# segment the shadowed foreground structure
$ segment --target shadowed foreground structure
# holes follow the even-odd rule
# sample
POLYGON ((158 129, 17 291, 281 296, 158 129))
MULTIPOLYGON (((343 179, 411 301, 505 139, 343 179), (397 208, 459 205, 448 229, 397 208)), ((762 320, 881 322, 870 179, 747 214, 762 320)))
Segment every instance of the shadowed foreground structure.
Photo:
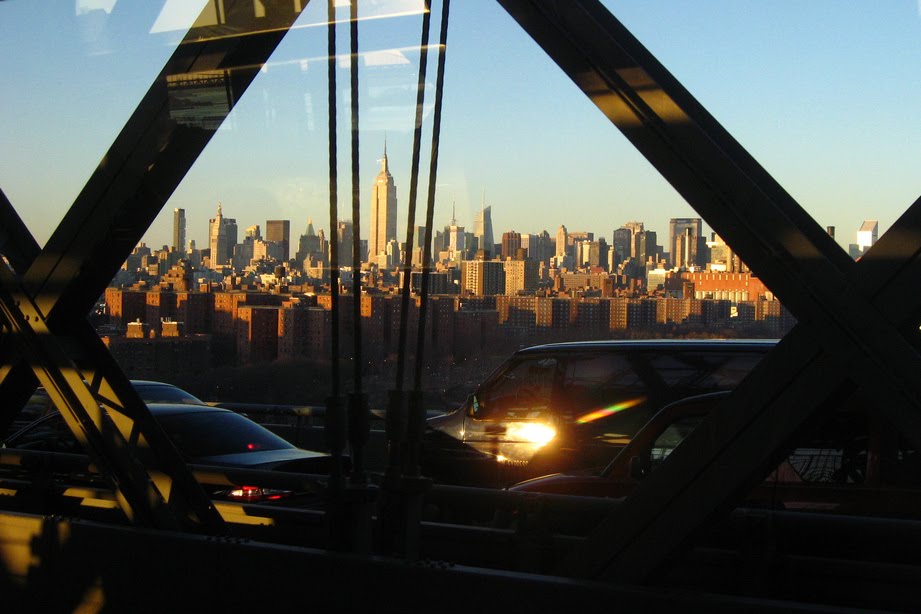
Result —
MULTIPOLYGON (((412 401, 394 404, 388 413, 387 433, 392 449, 409 450, 407 463, 394 463, 381 487, 340 473, 328 477, 323 504, 312 509, 217 503, 208 499, 198 482, 203 468, 187 468, 84 317, 295 20, 302 2, 260 2, 264 15, 255 18, 251 0, 226 1, 220 19, 201 18, 173 54, 44 248, 40 249, 5 196, 0 199, 0 308, 0 399, 0 427, 9 426, 38 384, 44 387, 106 481, 97 488, 40 481, 33 471, 73 460, 3 450, 4 476, 0 490, 0 589, 22 610, 152 611, 249 607, 465 611, 620 606, 628 610, 677 608, 716 611, 809 611, 852 607, 905 610, 920 608, 919 521, 735 508, 744 492, 763 479, 797 432, 827 404, 861 390, 915 450, 921 450, 921 360, 917 350, 921 296, 903 291, 921 283, 921 201, 915 202, 858 263, 851 260, 813 219, 597 0, 498 0, 501 5, 782 301, 799 323, 725 401, 716 416, 694 432, 663 465, 622 502, 430 485, 412 464, 412 401), (227 109, 211 108, 207 120, 170 111, 176 88, 206 74, 229 92, 227 109), (552 514, 566 515, 584 530, 562 535, 540 526, 552 514), (528 511, 515 527, 496 527, 489 521, 501 506, 528 511)), ((330 448, 343 445, 347 428, 330 413, 330 448)), ((355 426, 349 434, 353 453, 364 444, 355 426)), ((352 412, 352 425, 368 418, 352 412)))

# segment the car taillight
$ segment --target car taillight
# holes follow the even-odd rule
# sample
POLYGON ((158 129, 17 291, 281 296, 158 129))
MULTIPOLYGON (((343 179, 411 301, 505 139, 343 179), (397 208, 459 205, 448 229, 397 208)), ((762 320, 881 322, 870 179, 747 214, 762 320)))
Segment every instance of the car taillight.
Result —
POLYGON ((241 486, 241 487, 229 490, 221 491, 214 494, 233 501, 246 502, 259 502, 279 500, 293 495, 292 491, 280 489, 263 488, 256 486, 241 486))

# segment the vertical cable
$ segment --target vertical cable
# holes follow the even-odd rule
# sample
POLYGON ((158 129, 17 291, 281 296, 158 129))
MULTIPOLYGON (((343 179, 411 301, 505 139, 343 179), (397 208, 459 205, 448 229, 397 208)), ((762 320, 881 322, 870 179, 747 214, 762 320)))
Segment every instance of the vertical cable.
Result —
POLYGON ((339 356, 340 352, 339 325, 339 281, 338 238, 336 232, 338 221, 337 203, 338 199, 337 136, 336 71, 336 37, 335 0, 328 0, 328 135, 329 195, 330 247, 331 342, 331 396, 339 396, 340 387, 339 356))
POLYGON ((417 193, 425 87, 425 78, 427 70, 427 55, 430 26, 430 0, 426 0, 423 14, 416 105, 409 200, 406 239, 404 254, 399 336, 398 343, 398 360, 395 390, 402 390, 405 370, 409 303, 411 285, 410 281, 412 264, 412 245, 414 237, 417 193))
POLYGON ((439 41, 439 48, 433 117, 433 122, 427 202, 420 297, 419 319, 415 360, 415 372, 414 389, 421 392, 422 380, 422 370, 424 362, 425 332, 428 298, 428 290, 431 261, 433 221, 439 148, 445 65, 446 61, 446 44, 449 18, 450 0, 443 0, 439 41))
POLYGON ((353 485, 366 485, 367 479, 364 468, 365 447, 370 433, 370 409, 367 395, 362 392, 362 380, 363 358, 362 352, 361 309, 362 296, 361 287, 360 172, 359 157, 360 149, 359 126, 358 27, 357 0, 350 2, 350 75, 351 105, 351 150, 352 172, 352 221, 353 225, 352 244, 352 293, 354 356, 354 387, 348 398, 348 436, 352 458, 352 464, 350 480, 353 485))
POLYGON ((328 79, 329 151, 328 155, 329 171, 330 264, 331 358, 331 391, 327 403, 327 418, 325 422, 325 435, 331 455, 330 472, 334 482, 342 477, 343 473, 344 432, 342 404, 340 398, 340 357, 339 271, 337 225, 338 215, 337 207, 338 195, 336 85, 336 37, 335 0, 328 0, 328 79))
POLYGON ((353 224, 353 327, 354 349, 354 389, 357 394, 362 392, 362 342, 361 327, 360 232, 359 135, 358 29, 357 0, 351 0, 350 5, 350 73, 351 109, 352 214, 353 224))

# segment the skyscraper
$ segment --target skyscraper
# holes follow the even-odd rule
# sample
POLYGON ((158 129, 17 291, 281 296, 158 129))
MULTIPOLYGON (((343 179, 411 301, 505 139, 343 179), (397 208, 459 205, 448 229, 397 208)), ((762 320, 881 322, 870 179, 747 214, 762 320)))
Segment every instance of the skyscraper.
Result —
POLYGON ((173 227, 173 250, 180 252, 185 252, 186 244, 186 227, 185 210, 181 208, 174 208, 173 227))
POLYGON ((216 217, 209 220, 209 243, 211 263, 211 267, 228 265, 232 263, 233 250, 237 243, 238 231, 236 220, 231 218, 224 218, 222 212, 222 206, 219 202, 216 217))
POLYGON ((516 252, 521 246, 521 234, 513 230, 503 233, 502 238, 502 245, 501 258, 503 261, 509 258, 516 258, 516 252))
POLYGON ((354 251, 353 238, 353 225, 352 221, 340 220, 337 225, 338 259, 339 266, 344 267, 352 267, 354 259, 353 256, 354 251))
POLYGON ((452 218, 450 226, 446 228, 448 236, 448 250, 451 255, 451 259, 462 260, 466 258, 467 249, 466 240, 466 234, 463 226, 458 226, 452 210, 452 218))
POLYGON ((290 220, 266 220, 266 241, 280 244, 284 262, 288 261, 290 257, 290 220))
POLYGON ((385 142, 381 170, 372 187, 369 252, 369 259, 373 261, 377 256, 384 252, 389 241, 397 238, 397 203, 396 188, 393 178, 388 169, 388 162, 385 142))
POLYGON ((558 230, 556 236, 556 256, 567 256, 568 240, 568 233, 565 226, 561 225, 558 230))
POLYGON ((857 244, 861 253, 865 252, 870 247, 875 244, 878 238, 878 224, 877 220, 865 220, 861 225, 861 226, 857 233, 857 244))
POLYGON ((479 213, 476 214, 474 222, 474 235, 477 241, 476 249, 483 249, 487 251, 491 257, 495 247, 493 230, 491 218, 491 206, 485 206, 485 194, 484 197, 484 205, 479 213))
POLYGON ((702 234, 702 218, 671 218, 669 226, 669 246, 672 264, 676 268, 688 268, 701 265, 700 257, 705 250, 704 238, 702 234))
POLYGON ((621 227, 613 231, 613 242, 614 259, 615 264, 619 264, 632 256, 634 250, 633 243, 633 232, 628 227, 621 227))
POLYGON ((304 234, 300 235, 299 239, 298 248, 295 255, 295 259, 299 265, 303 265, 304 260, 311 256, 316 256, 319 252, 319 247, 320 241, 312 223, 312 218, 308 218, 308 222, 306 230, 304 234))
POLYGON ((624 255, 624 258, 628 257, 637 258, 635 247, 637 234, 644 231, 644 222, 631 221, 624 224, 622 228, 627 230, 629 233, 629 237, 628 242, 629 248, 624 255))

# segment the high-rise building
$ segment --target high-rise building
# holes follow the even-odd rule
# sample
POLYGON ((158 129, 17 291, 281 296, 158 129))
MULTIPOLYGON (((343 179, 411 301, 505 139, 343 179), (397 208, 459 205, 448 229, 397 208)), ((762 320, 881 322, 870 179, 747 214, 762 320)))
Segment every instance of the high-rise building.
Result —
POLYGON ((495 247, 493 230, 491 218, 491 206, 485 206, 485 194, 484 197, 484 205, 479 213, 476 214, 474 222, 474 234, 477 244, 475 249, 483 249, 487 251, 491 257, 495 247))
POLYGON ((353 225, 352 221, 348 221, 340 220, 337 224, 338 262, 340 267, 352 267, 354 260, 353 256, 354 254, 353 225))
POLYGON ((538 282, 538 262, 530 259, 511 259, 503 262, 503 266, 505 275, 505 295, 514 296, 522 292, 533 292, 537 288, 538 282))
MULTIPOLYGON (((621 233, 621 241, 625 238, 627 239, 627 249, 624 255, 624 259, 628 257, 637 258, 636 250, 635 250, 637 234, 644 231, 644 222, 631 221, 626 223, 622 226, 622 230, 626 230, 626 234, 621 233)), ((615 231, 615 236, 617 235, 617 231, 615 231)))
POLYGON ((286 262, 290 259, 290 220, 266 220, 266 232, 265 241, 280 244, 280 252, 283 256, 283 261, 286 262))
POLYGON ((521 234, 513 230, 503 233, 502 238, 501 260, 506 260, 510 258, 515 259, 517 252, 521 247, 521 234))
POLYGON ((219 202, 216 217, 209 220, 209 242, 211 267, 231 265, 234 247, 237 243, 238 233, 236 220, 231 218, 224 218, 222 212, 222 206, 219 202))
POLYGON ((557 231, 556 240, 556 251, 555 255, 559 257, 563 257, 567 255, 568 241, 568 233, 565 226, 561 225, 557 231))
POLYGON ((488 296, 504 294, 505 290, 505 270, 504 263, 497 260, 466 260, 461 262, 461 288, 463 293, 479 296, 488 296))
POLYGON ((672 265, 676 268, 689 268, 703 265, 700 259, 705 249, 705 239, 702 234, 702 218, 671 218, 669 226, 669 246, 672 265))
POLYGON ((462 260, 466 259, 467 249, 466 234, 464 227, 458 225, 452 209, 452 217, 450 225, 445 228, 445 232, 447 236, 447 250, 449 253, 449 259, 454 260, 462 260))
POLYGON ((320 252, 320 240, 316 232, 312 223, 312 218, 308 218, 308 224, 305 233, 299 237, 298 249, 295 256, 295 260, 302 265, 305 259, 311 256, 316 257, 320 252))
POLYGON ((857 245, 860 252, 863 253, 873 245, 874 245, 878 238, 878 220, 865 220, 861 225, 857 233, 857 245))
POLYGON ((384 252, 389 241, 397 239, 397 203, 396 188, 393 178, 388 169, 388 162, 385 142, 381 170, 372 187, 369 252, 369 259, 373 261, 378 256, 384 252))
POLYGON ((173 241, 172 246, 175 251, 181 252, 185 252, 186 246, 186 227, 185 210, 181 208, 174 208, 173 225, 173 241))
POLYGON ((527 249, 527 257, 532 260, 539 263, 542 262, 547 266, 554 254, 553 249, 553 243, 548 232, 545 230, 536 235, 522 235, 522 247, 527 249))

